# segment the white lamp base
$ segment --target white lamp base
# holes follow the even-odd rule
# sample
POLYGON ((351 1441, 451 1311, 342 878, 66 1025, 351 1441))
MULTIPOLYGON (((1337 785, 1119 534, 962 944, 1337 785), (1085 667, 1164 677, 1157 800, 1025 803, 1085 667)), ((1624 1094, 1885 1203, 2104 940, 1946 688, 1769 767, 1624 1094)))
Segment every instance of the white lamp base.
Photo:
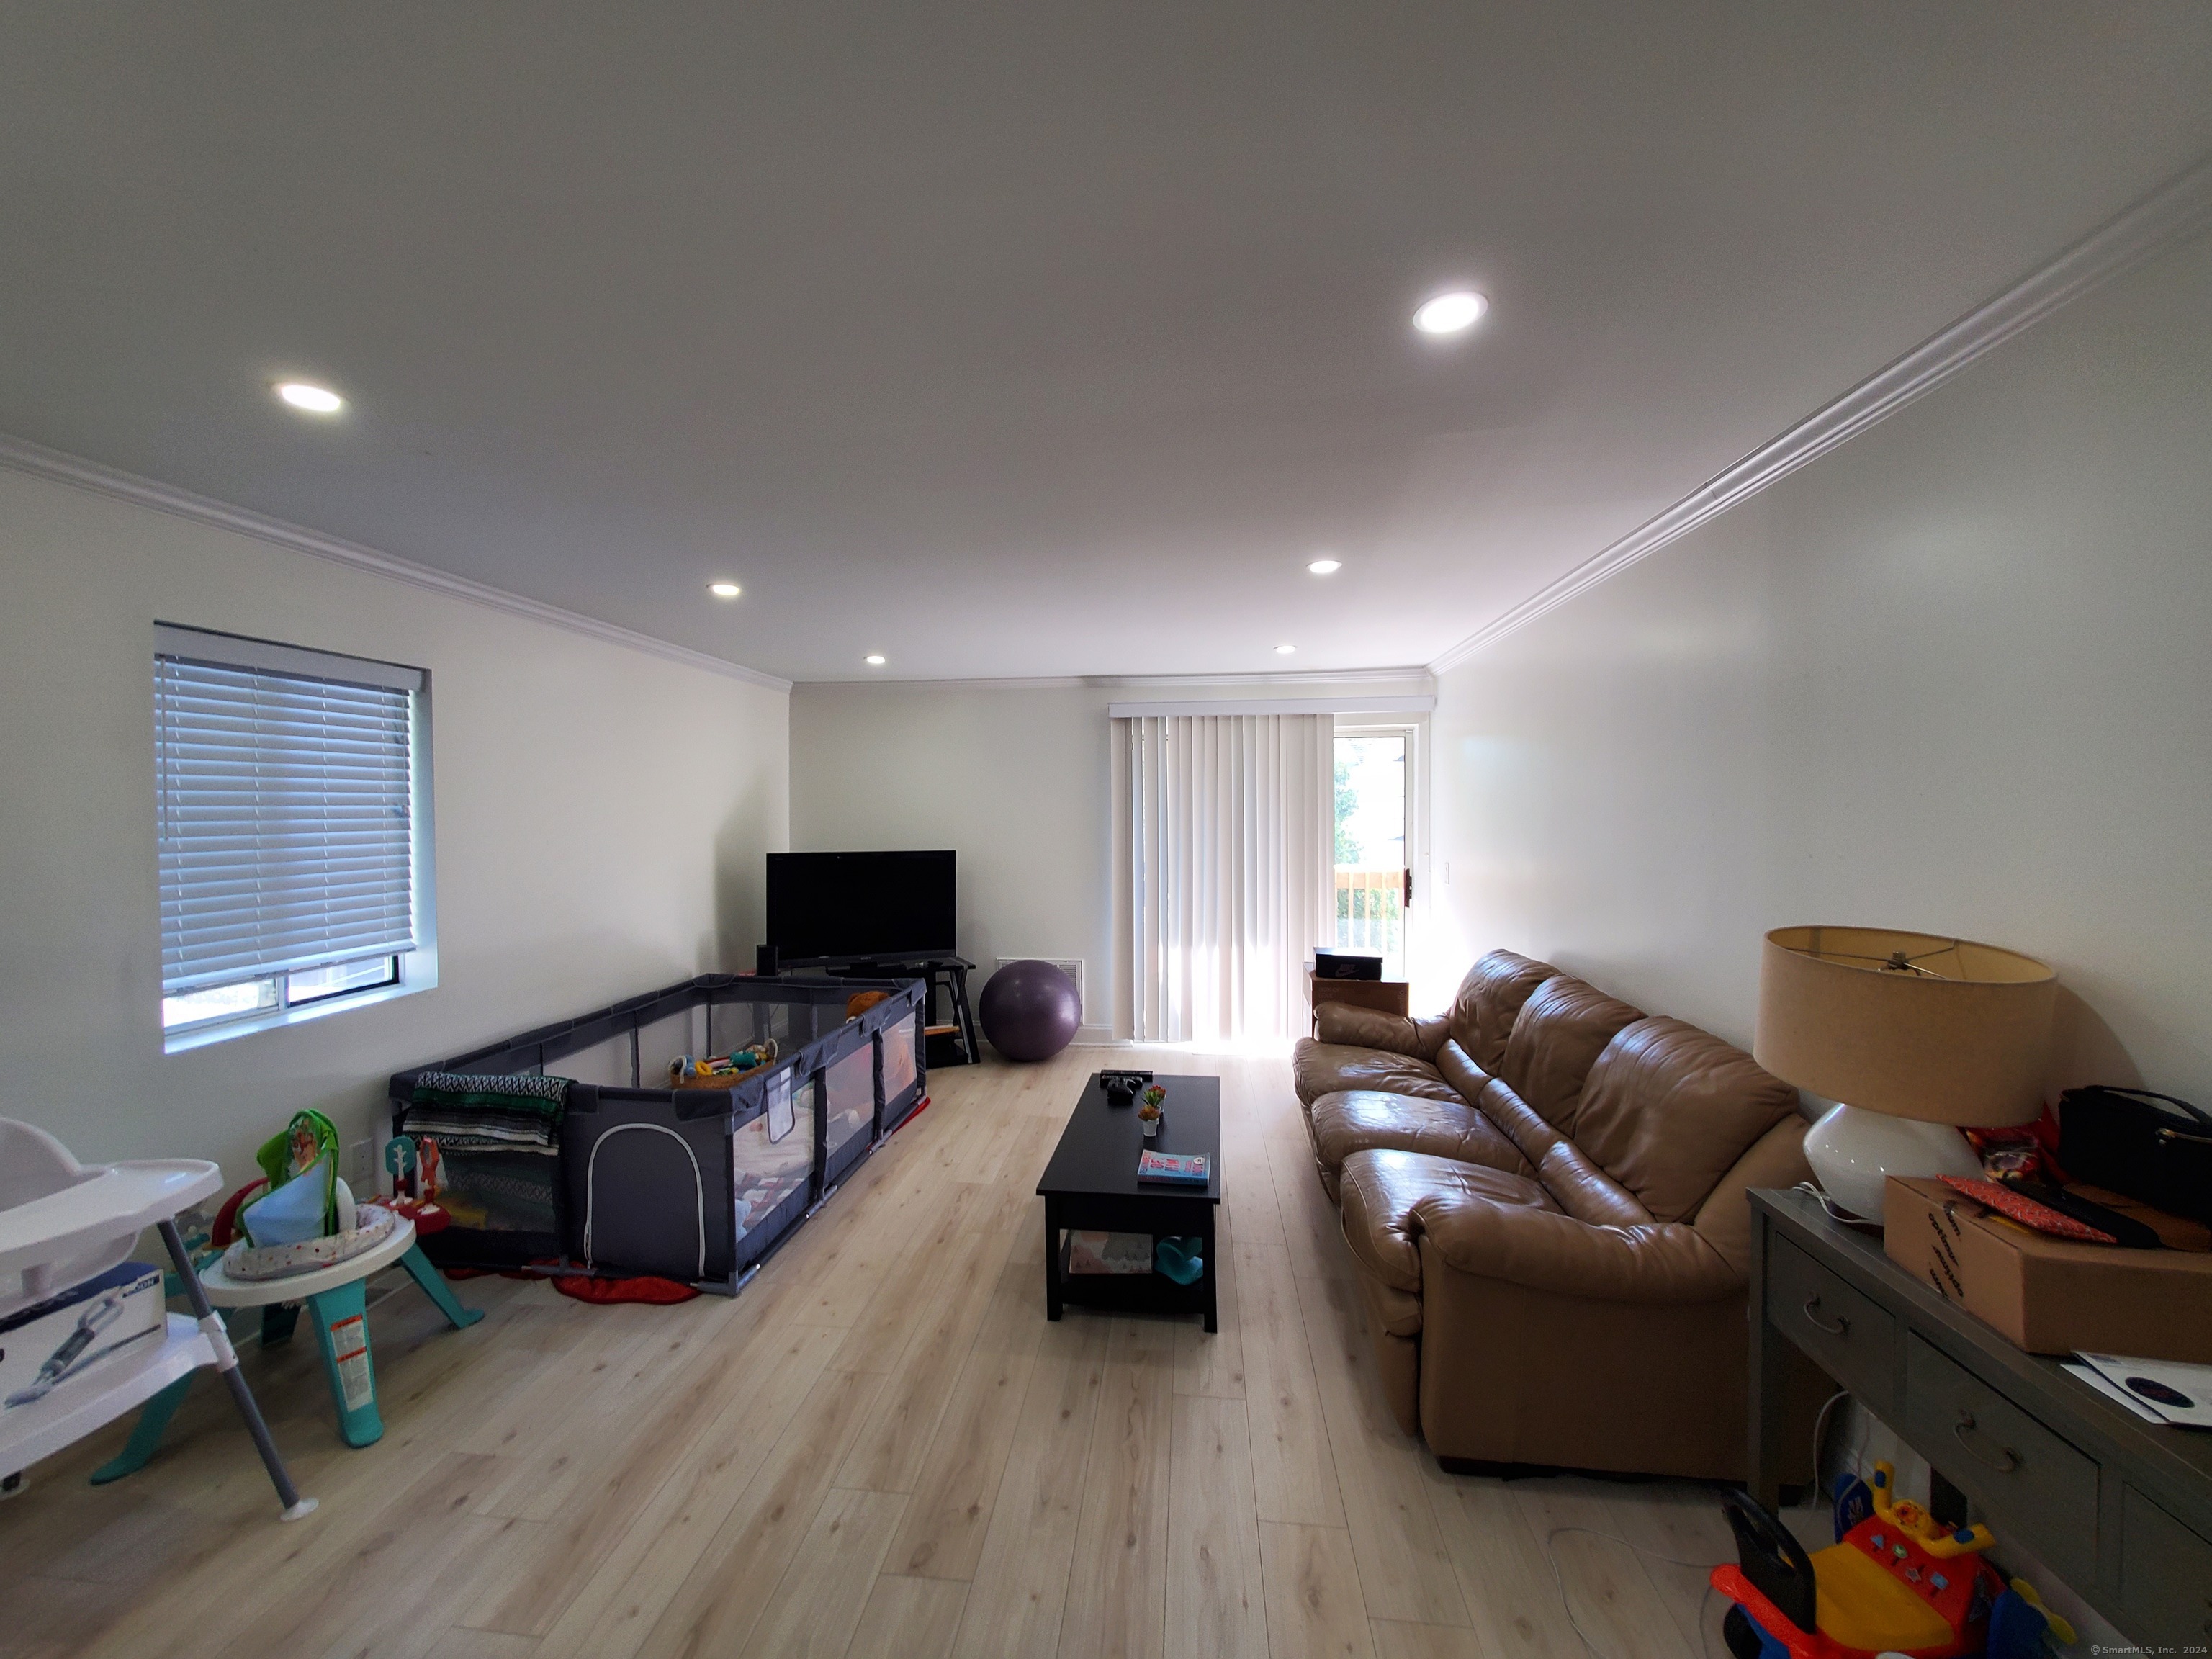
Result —
POLYGON ((1887 1176, 1931 1177, 1948 1174, 1978 1179, 1984 1173, 1978 1158, 1959 1130, 1949 1126, 1900 1118, 1838 1103, 1820 1118, 1807 1134, 1803 1150, 1820 1185, 1840 1206, 1878 1223, 1883 1215, 1885 1182, 1887 1176))

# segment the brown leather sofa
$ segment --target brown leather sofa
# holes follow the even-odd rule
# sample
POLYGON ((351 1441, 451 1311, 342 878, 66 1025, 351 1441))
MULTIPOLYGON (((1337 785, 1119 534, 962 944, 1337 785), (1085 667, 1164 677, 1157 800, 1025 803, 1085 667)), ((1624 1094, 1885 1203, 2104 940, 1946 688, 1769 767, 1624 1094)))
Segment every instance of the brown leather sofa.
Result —
MULTIPOLYGON (((1789 1187, 1808 1176, 1796 1092, 1731 1046, 1681 1021, 1646 1014, 1547 965, 1501 950, 1474 964, 1447 1015, 1411 1019, 1330 1004, 1319 1010, 1316 1037, 1297 1045, 1293 1072, 1322 1183, 1340 1206, 1386 1395, 1398 1421, 1443 1459, 1741 1480, 1746 1462, 1747 1187, 1789 1187)), ((1820 1390, 1809 1376, 1799 1402, 1808 1434, 1820 1390)))

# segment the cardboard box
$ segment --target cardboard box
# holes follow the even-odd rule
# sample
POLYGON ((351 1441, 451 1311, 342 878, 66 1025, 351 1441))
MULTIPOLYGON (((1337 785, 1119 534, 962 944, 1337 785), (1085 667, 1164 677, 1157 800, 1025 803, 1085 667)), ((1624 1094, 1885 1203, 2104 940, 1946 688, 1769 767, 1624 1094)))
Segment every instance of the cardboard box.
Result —
POLYGON ((166 1328, 163 1273, 157 1267, 139 1262, 128 1262, 0 1321, 0 1413, 33 1403, 57 1388, 66 1389, 79 1374, 118 1351, 135 1346, 158 1346, 166 1328))
POLYGON ((1984 1321, 2026 1351, 2050 1354, 2096 1352, 2200 1364, 2212 1362, 2212 1254, 2176 1249, 2142 1250, 2060 1241, 2021 1227, 1933 1180, 1889 1178, 1886 1187, 1885 1249, 1890 1259, 1950 1301, 1984 1321))
POLYGON ((1071 1230, 1068 1273, 1078 1274, 1128 1276, 1152 1273, 1154 1246, 1151 1234, 1071 1230))

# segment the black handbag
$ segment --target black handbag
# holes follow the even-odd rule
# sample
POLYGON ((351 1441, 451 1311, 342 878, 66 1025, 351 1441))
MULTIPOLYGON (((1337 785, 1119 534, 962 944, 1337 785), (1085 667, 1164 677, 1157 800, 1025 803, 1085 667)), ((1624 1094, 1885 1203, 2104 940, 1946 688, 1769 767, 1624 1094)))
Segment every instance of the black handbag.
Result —
POLYGON ((2106 1085, 2094 1085, 2066 1091, 2061 1096, 2058 1160, 2069 1178, 2112 1190, 2169 1212, 2212 1224, 2212 1116, 2185 1101, 2147 1091, 2106 1085))

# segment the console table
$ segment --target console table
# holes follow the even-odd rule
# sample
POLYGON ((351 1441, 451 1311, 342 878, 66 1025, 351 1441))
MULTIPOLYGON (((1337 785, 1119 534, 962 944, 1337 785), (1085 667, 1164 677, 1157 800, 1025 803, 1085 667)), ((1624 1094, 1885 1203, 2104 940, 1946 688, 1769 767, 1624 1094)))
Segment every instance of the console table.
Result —
POLYGON ((1889 1261, 1876 1236, 1836 1223, 1808 1192, 1756 1189, 1752 1199, 1750 1455, 1753 1494, 1776 1508, 1785 1457, 1781 1400, 1793 1344, 1974 1502, 2001 1543, 2015 1539, 2131 1639, 2201 1652, 2212 1631, 2212 1432, 2150 1424, 2066 1372, 2055 1359, 2027 1353, 1889 1261))
POLYGON ((1313 1027, 1317 1030, 1319 1007, 1331 1002, 1372 1009, 1403 1018, 1409 1011, 1409 981, 1344 980, 1325 978, 1309 972, 1310 1001, 1313 1027))

